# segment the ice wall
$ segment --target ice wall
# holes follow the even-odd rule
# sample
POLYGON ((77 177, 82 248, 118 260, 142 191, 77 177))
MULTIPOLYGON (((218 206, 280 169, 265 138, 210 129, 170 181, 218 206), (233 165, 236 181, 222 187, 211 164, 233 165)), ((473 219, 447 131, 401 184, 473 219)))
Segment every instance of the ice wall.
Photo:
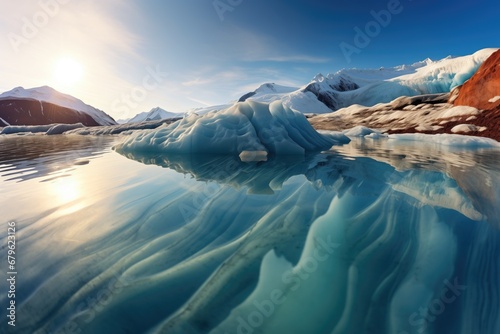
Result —
POLYGON ((220 112, 214 112, 201 116, 191 115, 176 123, 153 130, 140 132, 131 136, 115 147, 117 151, 125 153, 137 151, 148 152, 191 153, 231 155, 237 155, 247 151, 262 151, 275 155, 302 155, 307 152, 318 151, 328 149, 336 144, 349 142, 348 138, 341 134, 333 135, 322 135, 315 131, 302 114, 285 107, 279 101, 269 104, 252 101, 246 101, 235 105, 230 108, 220 112))

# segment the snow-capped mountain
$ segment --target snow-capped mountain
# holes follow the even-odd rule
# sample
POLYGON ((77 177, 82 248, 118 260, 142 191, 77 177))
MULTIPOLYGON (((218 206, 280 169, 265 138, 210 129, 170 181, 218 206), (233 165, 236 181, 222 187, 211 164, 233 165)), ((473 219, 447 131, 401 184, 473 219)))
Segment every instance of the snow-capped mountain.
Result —
POLYGON ((180 118, 184 116, 180 113, 176 113, 170 112, 158 107, 152 109, 148 112, 143 112, 138 114, 125 122, 123 123, 138 123, 148 121, 155 121, 165 119, 176 118, 180 118))
POLYGON ((262 102, 269 102, 280 100, 286 107, 305 113, 326 113, 355 104, 367 106, 373 106, 379 103, 387 103, 401 96, 413 96, 425 94, 432 94, 447 93, 469 79, 489 56, 498 49, 485 49, 477 52, 472 55, 460 57, 447 57, 437 62, 429 59, 409 65, 404 65, 390 68, 368 69, 344 69, 332 74, 325 75, 319 74, 308 84, 297 89, 270 84, 264 84, 256 90, 241 97, 240 101, 251 100, 262 102))
POLYGON ((102 111, 84 103, 83 101, 69 95, 61 93, 50 87, 46 86, 36 88, 26 89, 22 87, 18 87, 4 93, 0 94, 0 125, 42 125, 54 123, 81 123, 88 126, 101 125, 112 125, 116 124, 114 119, 102 111))

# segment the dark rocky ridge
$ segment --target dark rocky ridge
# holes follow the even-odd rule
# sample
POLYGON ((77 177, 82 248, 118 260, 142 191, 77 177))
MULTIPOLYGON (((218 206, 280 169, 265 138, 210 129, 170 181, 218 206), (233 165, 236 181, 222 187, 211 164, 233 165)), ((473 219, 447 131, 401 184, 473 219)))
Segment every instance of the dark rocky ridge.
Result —
POLYGON ((62 107, 58 105, 33 99, 8 98, 0 100, 0 126, 15 125, 46 125, 56 123, 72 124, 77 123, 81 123, 86 126, 96 126, 101 125, 89 115, 69 108, 62 107))

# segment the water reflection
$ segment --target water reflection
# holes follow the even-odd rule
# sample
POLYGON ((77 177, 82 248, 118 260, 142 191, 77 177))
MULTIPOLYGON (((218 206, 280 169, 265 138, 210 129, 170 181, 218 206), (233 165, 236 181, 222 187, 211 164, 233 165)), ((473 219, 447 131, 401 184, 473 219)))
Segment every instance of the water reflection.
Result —
MULTIPOLYGON (((500 247, 497 151, 455 151, 414 147, 392 147, 390 142, 356 142, 333 151, 300 158, 271 158, 266 162, 242 163, 235 157, 128 154, 127 159, 113 151, 101 150, 109 145, 92 137, 92 143, 66 155, 78 157, 65 172, 67 189, 54 186, 59 179, 48 182, 23 182, 14 184, 23 203, 43 203, 18 221, 23 246, 20 250, 18 310, 20 332, 47 333, 77 331, 83 333, 378 333, 499 333, 500 247), (44 200, 49 182, 55 193, 66 194, 57 201, 44 200), (73 168, 75 161, 84 163, 97 150, 101 157, 80 168, 73 168), (54 206, 53 202, 68 202, 74 198, 82 206, 54 206)), ((64 155, 55 150, 41 159, 23 157, 53 166, 65 161, 64 155)), ((0 205, 10 208, 9 198, 0 198, 0 205)), ((39 176, 51 178, 55 175, 38 172, 39 176)), ((10 148, 11 166, 16 151, 10 148)), ((0 303, 5 304, 6 294, 1 294, 0 303)))
MULTIPOLYGON (((274 194, 297 177, 307 179, 306 183, 298 183, 297 190, 274 205, 272 211, 258 219, 243 240, 238 239, 238 248, 186 303, 158 327, 159 332, 214 333, 306 333, 466 333, 470 332, 495 333, 500 327, 497 318, 499 298, 487 292, 500 289, 500 277, 496 269, 500 263, 499 234, 499 171, 496 162, 500 152, 493 150, 452 150, 438 146, 398 145, 389 141, 374 142, 359 141, 332 151, 295 160, 273 158, 266 162, 246 164, 232 158, 127 154, 128 158, 147 164, 155 164, 191 176, 200 181, 212 181, 238 189, 243 188, 259 194, 274 194), (321 244, 331 245, 332 251, 321 264, 315 257, 321 244), (479 301, 487 307, 478 311, 475 303, 479 301), (477 317, 488 319, 485 323, 476 321, 477 317)), ((234 200, 222 195, 216 202, 234 200)))
MULTIPOLYGON (((349 145, 335 147, 333 151, 302 157, 271 157, 268 162, 242 163, 238 157, 191 155, 163 155, 138 152, 124 154, 128 158, 148 165, 152 164, 171 169, 183 174, 187 174, 199 181, 213 181, 238 188, 247 187, 250 193, 261 194, 273 194, 274 190, 281 189, 283 183, 294 176, 303 175, 316 186, 331 189, 341 178, 343 187, 350 186, 353 181, 361 179, 367 182, 372 179, 391 185, 392 189, 410 194, 427 204, 439 205, 453 207, 472 219, 480 220, 484 217, 493 225, 500 228, 498 203, 500 203, 500 169, 497 164, 500 159, 500 151, 493 149, 468 150, 464 149, 452 149, 435 145, 421 145, 410 142, 406 144, 398 142, 383 140, 355 140, 349 145), (449 176, 449 185, 433 182, 430 171, 449 176), (419 182, 427 185, 421 190, 419 182), (453 196, 446 191, 453 188, 453 196), (422 174, 419 181, 415 174, 422 174), (461 210, 455 206, 462 206, 461 210)), ((341 194, 343 189, 333 189, 341 194)))
POLYGON ((57 177, 69 176, 73 166, 88 164, 89 160, 100 156, 103 150, 110 146, 113 141, 111 137, 69 136, 26 135, 24 136, 12 135, 0 136, 0 175, 7 180, 16 180, 20 182, 52 175, 61 171, 68 171, 63 175, 58 175, 57 177))
POLYGON ((484 148, 480 149, 457 148, 413 141, 406 141, 358 139, 345 146, 335 148, 335 151, 347 156, 358 157, 368 156, 373 159, 389 164, 401 171, 418 170, 436 171, 450 176, 470 199, 476 208, 486 216, 489 223, 500 229, 500 216, 498 203, 500 203, 500 150, 484 148))

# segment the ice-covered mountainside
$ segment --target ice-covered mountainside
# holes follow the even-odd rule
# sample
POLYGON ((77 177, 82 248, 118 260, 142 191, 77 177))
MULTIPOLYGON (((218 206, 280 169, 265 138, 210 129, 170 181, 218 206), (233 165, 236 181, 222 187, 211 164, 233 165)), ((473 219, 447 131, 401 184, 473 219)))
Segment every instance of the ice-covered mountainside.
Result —
POLYGON ((159 107, 157 107, 152 109, 148 112, 145 112, 138 114, 134 117, 128 120, 127 123, 138 123, 146 121, 155 121, 165 119, 175 118, 179 118, 183 117, 183 115, 179 113, 175 113, 167 111, 159 107))
POLYGON ((14 122, 8 122, 12 125, 33 125, 53 123, 57 122, 66 123, 64 119, 69 118, 74 122, 79 120, 74 119, 74 115, 70 115, 71 111, 75 112, 83 116, 88 115, 94 120, 96 124, 91 124, 87 121, 82 122, 87 125, 112 125, 116 124, 115 120, 102 111, 84 103, 83 101, 69 95, 61 93, 50 87, 46 86, 36 88, 26 89, 22 87, 18 87, 6 92, 0 94, 0 103, 4 102, 0 107, 1 115, 3 119, 14 119, 14 122), (51 109, 48 114, 44 114, 44 108, 43 103, 50 104, 51 109), (24 118, 23 124, 19 123, 15 123, 15 119, 24 118), (35 109, 30 103, 34 101, 39 102, 34 104, 40 107, 35 109), (54 106, 64 108, 64 110, 55 110, 54 106), (20 115, 12 116, 14 112, 20 115), (28 123, 30 117, 33 121, 28 123))
POLYGON ((286 86, 278 85, 274 83, 265 83, 258 88, 254 91, 246 94, 239 99, 239 102, 243 102, 249 98, 257 99, 262 102, 271 102, 277 100, 282 96, 289 93, 296 91, 299 87, 290 87, 286 86))
POLYGON ((188 115, 194 115, 192 114, 199 115, 203 115, 212 112, 216 112, 230 108, 233 104, 228 103, 228 104, 219 105, 194 108, 190 110, 185 114, 188 115))
POLYGON ((286 155, 325 150, 336 144, 348 142, 348 138, 341 134, 335 136, 329 135, 322 135, 315 131, 303 115, 284 106, 278 101, 269 104, 252 101, 236 103, 233 107, 220 112, 212 112, 201 116, 191 115, 178 122, 153 130, 140 132, 129 137, 122 143, 116 146, 117 151, 125 153, 138 151, 143 152, 200 153, 234 155, 239 155, 248 158, 248 154, 256 155, 261 159, 265 158, 267 154, 286 155))
POLYGON ((480 66, 496 49, 485 49, 477 52, 472 55, 454 58, 450 57, 437 61, 433 61, 429 59, 410 65, 406 65, 390 68, 368 69, 344 69, 326 76, 319 74, 307 85, 297 90, 289 92, 284 91, 260 93, 256 91, 245 95, 241 98, 264 102, 279 100, 286 106, 294 110, 306 113, 325 113, 356 104, 367 106, 372 106, 378 103, 387 103, 401 96, 413 96, 427 94, 447 93, 467 80, 477 71, 480 66))

